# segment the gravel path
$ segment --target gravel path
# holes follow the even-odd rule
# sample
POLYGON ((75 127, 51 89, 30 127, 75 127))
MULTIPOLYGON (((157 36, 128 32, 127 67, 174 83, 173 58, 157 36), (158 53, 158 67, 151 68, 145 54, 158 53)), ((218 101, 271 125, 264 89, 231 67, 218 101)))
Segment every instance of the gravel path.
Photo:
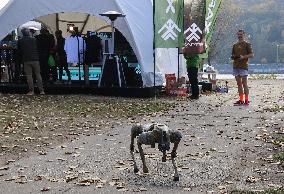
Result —
MULTIPOLYGON (((170 162, 161 163, 161 154, 154 149, 144 148, 147 155, 146 161, 151 172, 147 175, 133 173, 131 158, 129 152, 129 135, 131 124, 129 120, 118 123, 116 128, 110 128, 98 130, 97 135, 89 136, 81 136, 71 142, 62 142, 62 145, 53 148, 42 154, 35 154, 15 162, 11 161, 7 166, 0 168, 0 193, 6 194, 27 193, 120 193, 124 191, 131 193, 135 192, 152 193, 225 193, 235 189, 260 190, 284 186, 284 169, 279 164, 271 160, 271 155, 284 149, 264 141, 264 136, 272 136, 283 129, 284 120, 283 111, 266 111, 270 108, 284 104, 283 90, 284 80, 267 80, 259 81, 250 81, 252 102, 250 106, 236 107, 232 105, 235 99, 236 88, 232 88, 229 94, 223 94, 203 96, 199 100, 194 102, 181 100, 179 105, 173 110, 165 115, 155 114, 130 121, 145 123, 153 121, 167 123, 170 127, 180 129, 184 135, 179 149, 177 161, 181 177, 179 182, 172 182, 173 169, 170 162)), ((136 154, 139 166, 142 166, 138 154, 136 154)))

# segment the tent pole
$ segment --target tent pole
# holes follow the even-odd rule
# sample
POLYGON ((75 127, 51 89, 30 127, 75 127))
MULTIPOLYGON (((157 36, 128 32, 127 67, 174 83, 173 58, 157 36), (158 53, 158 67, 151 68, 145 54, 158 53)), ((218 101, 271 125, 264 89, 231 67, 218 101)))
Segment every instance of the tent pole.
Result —
POLYGON ((79 35, 77 32, 76 36, 78 45, 78 51, 77 49, 78 55, 78 64, 79 70, 78 74, 79 78, 79 81, 81 81, 81 69, 80 65, 81 67, 80 54, 80 47, 79 49, 80 46, 79 35))
POLYGON ((112 32, 112 43, 111 54, 114 54, 115 50, 114 46, 115 40, 115 31, 114 27, 115 28, 113 19, 111 22, 112 32))
POLYGON ((59 29, 59 15, 60 14, 56 13, 56 31, 60 30, 59 29))
POLYGON ((80 34, 84 34, 83 33, 88 22, 90 17, 90 14, 88 14, 85 20, 82 28, 80 34))
POLYGON ((155 51, 155 47, 154 50, 154 89, 155 101, 157 97, 156 88, 156 62, 155 51))

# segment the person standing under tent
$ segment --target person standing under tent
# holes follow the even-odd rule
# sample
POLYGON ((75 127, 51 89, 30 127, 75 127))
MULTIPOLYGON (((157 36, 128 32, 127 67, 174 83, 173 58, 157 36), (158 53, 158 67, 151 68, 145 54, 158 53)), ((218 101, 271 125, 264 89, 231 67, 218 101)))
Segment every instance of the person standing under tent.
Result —
POLYGON ((63 38, 61 30, 57 30, 55 33, 56 39, 57 39, 56 50, 57 57, 58 61, 57 61, 59 68, 59 81, 62 82, 63 69, 64 69, 68 77, 68 84, 71 84, 71 74, 69 68, 68 70, 67 55, 65 49, 64 50, 65 44, 65 38, 63 38))
POLYGON ((35 74, 37 82, 37 85, 39 89, 41 95, 44 95, 45 93, 43 88, 42 79, 40 72, 39 56, 38 52, 37 43, 36 39, 33 37, 31 37, 29 30, 25 28, 24 27, 21 31, 23 35, 23 39, 22 37, 18 42, 18 48, 21 60, 23 62, 24 66, 24 71, 27 78, 28 88, 29 86, 29 91, 26 95, 34 95, 34 88, 33 73, 35 74))
POLYGON ((238 42, 233 45, 231 58, 233 61, 233 74, 235 77, 237 83, 239 96, 239 100, 233 104, 236 105, 240 105, 244 104, 245 105, 249 105, 249 90, 247 82, 248 72, 248 59, 254 57, 252 46, 249 42, 245 41, 245 34, 244 30, 240 30, 237 32, 238 42))
POLYGON ((199 55, 200 54, 186 54, 185 48, 183 48, 182 51, 186 60, 187 69, 189 81, 191 85, 191 94, 190 99, 195 100, 199 99, 199 94, 198 77, 198 73, 202 59, 199 55))
POLYGON ((86 46, 85 55, 85 65, 84 72, 85 76, 84 76, 86 86, 87 85, 89 85, 89 67, 94 66, 102 66, 101 62, 102 58, 102 42, 101 38, 96 35, 91 33, 92 32, 88 32, 87 36, 85 39, 86 46))
POLYGON ((46 85, 49 80, 49 68, 48 61, 50 53, 50 52, 53 48, 55 43, 54 39, 47 29, 43 28, 40 31, 40 35, 37 35, 36 37, 38 46, 39 56, 40 65, 41 69, 41 73, 44 85, 45 83, 46 85))

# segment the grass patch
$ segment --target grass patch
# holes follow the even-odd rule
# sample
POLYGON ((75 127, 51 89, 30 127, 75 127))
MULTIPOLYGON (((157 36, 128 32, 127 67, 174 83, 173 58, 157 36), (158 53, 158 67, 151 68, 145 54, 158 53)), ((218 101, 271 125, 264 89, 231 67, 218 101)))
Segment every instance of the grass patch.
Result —
POLYGON ((251 80, 276 80, 277 78, 278 77, 274 74, 255 74, 257 75, 253 75, 248 78, 251 80))
POLYGON ((141 100, 124 100, 111 99, 103 101, 94 101, 96 102, 88 101, 86 102, 82 101, 75 104, 71 104, 65 105, 60 107, 60 109, 70 116, 81 114, 85 114, 97 117, 104 117, 102 116, 111 117, 134 117, 139 115, 148 114, 159 112, 166 112, 173 106, 170 103, 161 101, 141 100))
POLYGON ((279 153, 275 155, 274 154, 274 159, 283 163, 284 161, 284 152, 281 152, 279 153))
POLYGON ((283 112, 284 110, 284 106, 281 106, 277 105, 277 106, 266 108, 264 108, 264 111, 273 112, 283 112))
MULTIPOLYGON (((1 101, 0 102, 0 152, 4 154, 17 155, 20 153, 25 153, 30 150, 34 151, 43 149, 49 145, 55 145, 75 138, 79 135, 89 135, 96 134, 96 130, 100 130, 106 128, 114 127, 123 121, 132 121, 139 122, 145 116, 153 116, 157 113, 165 113, 175 106, 175 103, 167 100, 137 99, 113 98, 90 96, 86 95, 48 96, 4 95, 0 94, 1 101)), ((1 163, 1 154, 0 161, 1 163)))
POLYGON ((284 194, 284 188, 280 188, 282 189, 269 189, 261 192, 245 191, 235 190, 229 193, 232 194, 284 194))

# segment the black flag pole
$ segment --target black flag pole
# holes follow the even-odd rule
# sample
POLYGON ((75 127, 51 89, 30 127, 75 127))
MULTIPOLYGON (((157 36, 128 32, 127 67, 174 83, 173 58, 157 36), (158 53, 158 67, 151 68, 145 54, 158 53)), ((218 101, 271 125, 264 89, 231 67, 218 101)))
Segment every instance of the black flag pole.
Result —
MULTIPOLYGON (((180 54, 183 54, 179 51, 181 51, 181 41, 184 45, 184 37, 183 34, 181 38, 179 35, 178 42, 177 52, 178 58, 178 77, 177 81, 179 82, 180 74, 180 54), (182 38, 182 41, 180 39, 182 38)), ((182 16, 182 29, 184 29, 184 1, 182 1, 182 11, 183 9, 182 16)))
POLYGON ((153 27, 154 31, 153 42, 153 56, 154 62, 153 60, 154 68, 154 93, 155 101, 157 96, 156 91, 156 54, 155 41, 156 31, 155 26, 156 28, 155 23, 155 0, 153 0, 153 27))
POLYGON ((179 47, 177 47, 178 63, 178 77, 177 81, 179 82, 180 74, 180 56, 179 47))

